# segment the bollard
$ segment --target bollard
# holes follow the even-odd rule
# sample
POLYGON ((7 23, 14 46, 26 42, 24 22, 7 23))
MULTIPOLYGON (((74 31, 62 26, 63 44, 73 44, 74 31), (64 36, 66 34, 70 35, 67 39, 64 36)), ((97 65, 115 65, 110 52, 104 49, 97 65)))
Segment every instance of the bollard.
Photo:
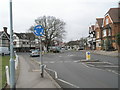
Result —
POLYGON ((86 51, 86 60, 90 60, 91 58, 89 50, 87 53, 86 51))
POLYGON ((41 65, 41 76, 43 79, 44 75, 44 65, 41 65))
POLYGON ((9 73, 9 69, 7 65, 6 68, 6 72, 7 84, 10 85, 9 73))

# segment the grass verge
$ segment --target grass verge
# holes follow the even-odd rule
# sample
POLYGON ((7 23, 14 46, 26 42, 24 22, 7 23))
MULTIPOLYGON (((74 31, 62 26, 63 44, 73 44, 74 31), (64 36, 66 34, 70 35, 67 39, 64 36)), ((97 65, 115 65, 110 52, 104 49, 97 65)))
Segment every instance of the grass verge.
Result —
POLYGON ((2 83, 2 88, 5 86, 6 82, 6 77, 5 70, 5 66, 9 66, 9 64, 10 56, 8 55, 6 56, 1 56, 0 62, 2 67, 1 66, 2 70, 2 81, 1 79, 0 83, 2 83))

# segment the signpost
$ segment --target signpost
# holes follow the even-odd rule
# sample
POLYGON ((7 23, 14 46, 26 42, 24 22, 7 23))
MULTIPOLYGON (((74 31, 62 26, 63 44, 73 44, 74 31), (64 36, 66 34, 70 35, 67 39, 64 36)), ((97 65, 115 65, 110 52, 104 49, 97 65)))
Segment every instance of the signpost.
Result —
POLYGON ((41 66, 40 64, 41 72, 41 76, 43 79, 44 75, 44 67, 42 57, 42 45, 41 36, 43 36, 44 32, 44 28, 40 25, 38 25, 34 27, 34 32, 33 33, 37 36, 39 37, 40 41, 40 58, 41 66))

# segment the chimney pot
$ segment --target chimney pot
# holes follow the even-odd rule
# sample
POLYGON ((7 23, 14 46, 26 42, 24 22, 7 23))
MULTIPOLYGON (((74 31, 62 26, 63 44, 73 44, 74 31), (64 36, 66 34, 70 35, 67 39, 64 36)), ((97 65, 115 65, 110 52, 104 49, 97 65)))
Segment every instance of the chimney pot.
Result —
POLYGON ((3 27, 4 30, 7 34, 7 27, 3 27))

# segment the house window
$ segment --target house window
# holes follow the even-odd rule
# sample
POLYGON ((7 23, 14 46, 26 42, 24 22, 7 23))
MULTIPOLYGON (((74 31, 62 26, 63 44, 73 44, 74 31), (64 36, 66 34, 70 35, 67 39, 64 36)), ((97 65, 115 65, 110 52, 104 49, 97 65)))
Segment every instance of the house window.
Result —
POLYGON ((23 42, 23 44, 26 44, 26 42, 23 42))
POLYGON ((96 47, 101 47, 101 43, 99 42, 97 42, 96 45, 96 47))
POLYGON ((112 42, 117 42, 114 40, 112 40, 112 42))
POLYGON ((104 38, 107 34, 106 35, 106 30, 107 29, 103 30, 103 36, 104 38))
POLYGON ((107 21, 109 21, 107 17, 106 20, 106 25, 110 23, 107 21))
POLYGON ((111 29, 109 29, 108 32, 108 36, 111 36, 111 29))
POLYGON ((16 42, 14 40, 13 44, 16 45, 16 42))
POLYGON ((97 38, 99 38, 99 32, 97 32, 96 35, 97 38))
POLYGON ((13 38, 15 41, 16 37, 16 36, 14 36, 13 38))
POLYGON ((101 45, 101 43, 99 43, 99 48, 101 45))

